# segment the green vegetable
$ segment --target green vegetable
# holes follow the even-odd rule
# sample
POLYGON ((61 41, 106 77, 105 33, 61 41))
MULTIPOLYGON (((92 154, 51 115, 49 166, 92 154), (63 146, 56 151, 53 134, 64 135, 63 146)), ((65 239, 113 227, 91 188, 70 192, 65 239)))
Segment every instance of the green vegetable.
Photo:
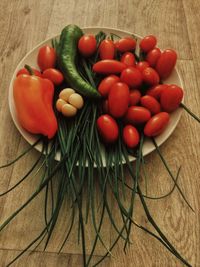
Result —
POLYGON ((90 98, 98 98, 101 96, 100 95, 96 89, 89 83, 81 77, 77 69, 76 64, 78 53, 78 42, 80 38, 83 34, 82 30, 77 26, 75 25, 68 25, 63 29, 61 34, 60 41, 57 51, 58 61, 59 66, 66 80, 70 85, 71 87, 81 94, 90 98))

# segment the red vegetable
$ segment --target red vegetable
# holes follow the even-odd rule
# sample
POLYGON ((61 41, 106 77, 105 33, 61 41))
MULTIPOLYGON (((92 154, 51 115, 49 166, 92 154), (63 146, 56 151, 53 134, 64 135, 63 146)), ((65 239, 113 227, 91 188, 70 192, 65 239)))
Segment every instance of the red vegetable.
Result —
POLYGON ((53 68, 48 68, 50 69, 47 69, 43 72, 42 77, 45 78, 46 78, 52 81, 55 85, 59 85, 63 82, 64 78, 62 73, 58 70, 53 68))
POLYGON ((107 97, 111 88, 113 84, 120 81, 120 78, 118 76, 114 75, 110 75, 106 77, 100 82, 100 83, 98 87, 98 90, 102 97, 107 97))
POLYGON ((148 67, 144 69, 142 73, 142 78, 145 83, 151 86, 159 84, 160 79, 158 74, 153 68, 149 67, 148 67))
POLYGON ((107 40, 103 40, 100 44, 99 49, 99 55, 102 60, 107 59, 113 59, 115 54, 115 46, 112 40, 111 40, 105 39, 107 40))
POLYGON ((168 112, 172 112, 178 108, 182 100, 183 96, 183 89, 176 85, 168 85, 170 86, 166 87, 162 90, 160 100, 161 106, 163 110, 168 112))
POLYGON ((132 148, 136 147, 138 145, 140 137, 139 138, 139 134, 137 130, 134 126, 130 125, 126 125, 123 129, 123 139, 124 143, 128 146, 126 147, 132 148))
POLYGON ((141 86, 142 82, 142 75, 140 71, 133 67, 129 67, 122 71, 122 72, 120 76, 120 80, 125 83, 129 86, 133 88, 139 88, 141 86))
POLYGON ((116 60, 108 59, 106 60, 101 60, 94 64, 93 67, 93 71, 97 73, 104 74, 114 74, 121 73, 127 66, 123 63, 116 60))
POLYGON ((50 45, 46 45, 40 48, 38 53, 37 60, 38 65, 42 71, 49 68, 54 68, 56 63, 56 54, 55 49, 49 46, 50 45))
POLYGON ((126 113, 124 118, 126 122, 134 125, 141 124, 145 123, 146 122, 150 119, 151 115, 150 111, 147 109, 143 107, 139 106, 131 106, 130 108, 129 106, 127 113, 126 113))
MULTIPOLYGON (((17 73, 16 76, 18 76, 22 74, 31 75, 29 71, 25 68, 20 69, 17 73)), ((41 72, 34 68, 31 68, 33 72, 33 75, 40 77, 42 77, 42 76, 41 72)))
POLYGON ((116 82, 111 88, 108 97, 108 106, 109 112, 113 117, 118 118, 124 116, 128 108, 129 102, 129 88, 126 84, 121 82, 116 82))
POLYGON ((149 64, 151 67, 155 67, 158 60, 161 54, 161 50, 159 48, 155 48, 151 50, 147 53, 146 58, 146 60, 149 64))
POLYGON ((125 64, 129 67, 131 67, 135 66, 135 57, 133 53, 129 52, 125 52, 122 56, 120 61, 125 64))
POLYGON ((125 37, 123 38, 122 38, 115 42, 115 46, 118 51, 123 53, 124 52, 133 51, 136 47, 136 40, 131 37, 125 37))
POLYGON ((79 40, 78 45, 79 52, 85 57, 89 57, 95 53, 96 49, 96 40, 94 35, 88 35, 87 34, 83 35, 79 40))
POLYGON ((136 64, 136 68, 142 73, 145 68, 149 67, 149 63, 146 61, 141 61, 136 64))
POLYGON ((97 120, 97 126, 99 133, 102 138, 104 142, 108 143, 112 143, 116 141, 118 137, 119 133, 118 125, 117 124, 115 120, 109 115, 105 114, 106 115, 101 115, 97 120))
POLYGON ((162 133, 166 127, 169 121, 170 117, 168 113, 166 112, 160 112, 152 117, 146 124, 144 128, 144 134, 149 137, 157 136, 158 135, 162 133))
POLYGON ((144 95, 146 96, 141 97, 140 101, 141 105, 142 106, 148 109, 153 115, 159 113, 161 109, 160 104, 154 97, 148 95, 144 95))
POLYGON ((156 45, 157 44, 157 40, 155 36, 151 35, 144 37, 140 42, 139 47, 140 45, 141 50, 146 53, 153 49, 156 45))
POLYGON ((147 90, 146 95, 148 95, 152 96, 158 100, 160 99, 160 96, 163 89, 169 85, 166 84, 161 84, 154 86, 147 90))
POLYGON ((141 94, 139 90, 135 89, 131 89, 130 92, 130 100, 129 102, 130 106, 134 106, 138 104, 140 102, 141 94))
POLYGON ((163 51, 158 60, 156 64, 155 70, 156 69, 161 79, 165 79, 169 77, 175 66, 177 59, 177 55, 175 51, 171 49, 167 49, 163 51))

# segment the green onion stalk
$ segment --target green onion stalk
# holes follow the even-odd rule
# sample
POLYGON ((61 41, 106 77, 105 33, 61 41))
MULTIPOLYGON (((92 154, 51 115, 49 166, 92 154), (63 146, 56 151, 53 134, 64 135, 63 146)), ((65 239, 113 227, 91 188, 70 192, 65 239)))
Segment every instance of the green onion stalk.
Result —
MULTIPOLYGON (((39 143, 42 145, 42 152, 30 168, 19 180, 16 184, 4 192, 0 192, 0 197, 3 197, 13 191, 26 180, 42 171, 37 186, 31 196, 12 214, 0 225, 0 232, 24 209, 34 200, 36 196, 43 193, 45 197, 43 208, 45 225, 38 235, 10 262, 6 266, 10 266, 29 249, 35 250, 44 241, 44 250, 47 248, 59 219, 60 212, 65 202, 70 203, 71 207, 67 212, 69 218, 64 237, 59 249, 60 253, 68 241, 73 229, 77 226, 76 217, 78 221, 77 239, 82 248, 83 262, 83 267, 96 266, 102 262, 108 255, 112 255, 112 251, 119 240, 123 240, 125 253, 128 246, 134 242, 131 239, 132 228, 136 227, 144 231, 164 245, 166 249, 178 259, 186 266, 191 266, 170 242, 168 238, 160 228, 149 211, 148 206, 145 199, 159 200, 170 196, 176 188, 181 196, 189 207, 193 210, 177 182, 181 168, 178 169, 176 176, 174 176, 154 139, 152 141, 159 156, 173 182, 173 186, 170 191, 161 196, 149 196, 146 191, 144 194, 140 185, 141 173, 145 174, 146 179, 148 179, 142 152, 144 137, 142 134, 138 147, 134 151, 127 148, 119 138, 115 145, 104 147, 100 139, 96 125, 96 121, 100 111, 98 103, 90 100, 86 100, 84 107, 79 111, 78 115, 68 121, 64 120, 61 114, 56 113, 59 127, 56 136, 49 142, 46 137, 41 137, 18 157, 9 163, 2 165, 0 168, 7 168, 24 157, 39 143), (154 229, 154 232, 134 221, 135 207, 135 202, 136 196, 138 196, 148 221, 154 229), (107 244, 102 234, 104 227, 105 220, 112 227, 113 237, 111 244, 107 244), (94 238, 91 246, 88 252, 88 247, 86 233, 86 227, 89 220, 91 221, 94 233, 94 238), (96 251, 98 243, 105 249, 105 254, 97 263, 92 263, 93 257, 96 251), (130 159, 130 153, 135 155, 135 164, 130 159), (96 200, 97 189, 100 197, 98 205, 96 200), (60 157, 59 161, 54 161, 59 152, 60 157), (48 210, 50 200, 51 205, 50 212, 48 210), (116 215, 121 220, 116 220, 116 215), (128 170, 129 179, 126 174, 128 170), (114 205, 117 209, 113 210, 114 205)), ((84 79, 97 88, 100 78, 92 72, 92 66, 98 59, 98 51, 93 57, 88 60, 80 58, 79 71, 84 79)), ((106 37, 105 33, 101 32, 96 35, 97 45, 106 37)), ((116 38, 115 34, 111 34, 111 39, 116 38)), ((54 47, 58 46, 57 42, 53 41, 54 47)))

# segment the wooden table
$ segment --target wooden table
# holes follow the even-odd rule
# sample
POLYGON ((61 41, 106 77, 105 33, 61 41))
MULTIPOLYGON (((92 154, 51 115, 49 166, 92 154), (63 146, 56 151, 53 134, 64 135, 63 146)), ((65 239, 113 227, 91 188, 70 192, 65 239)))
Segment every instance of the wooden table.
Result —
MULTIPOLYGON (((153 34, 157 36, 159 48, 172 48, 178 51, 178 62, 177 66, 183 81, 185 94, 185 104, 200 117, 200 36, 199 27, 200 5, 198 0, 169 0, 165 1, 129 0, 112 1, 86 0, 69 1, 61 0, 37 0, 33 1, 1 0, 0 5, 0 75, 1 79, 0 116, 0 164, 7 162, 16 156, 28 146, 15 127, 10 116, 8 104, 8 88, 13 73, 18 63, 26 53, 41 41, 58 33, 67 24, 74 23, 82 27, 93 26, 117 28, 137 33, 143 36, 153 34)), ((168 198, 158 200, 147 200, 149 208, 158 224, 174 245, 193 266, 200 266, 200 200, 199 196, 200 188, 200 151, 200 125, 184 112, 174 134, 160 147, 174 174, 181 165, 181 173, 178 183, 190 203, 194 209, 195 213, 190 210, 176 189, 168 198)), ((123 244, 119 243, 113 251, 113 257, 109 257, 100 266, 120 267, 131 266, 139 267, 162 266, 182 266, 182 263, 173 256, 157 241, 141 230, 134 228, 131 235, 132 243, 125 256, 123 249, 123 244)), ((15 256, 39 233, 43 224, 42 209, 45 194, 42 194, 8 226, 0 234, 0 266, 4 267, 15 256)), ((56 254, 60 242, 59 237, 55 237, 45 253, 39 248, 34 252, 24 256, 12 265, 20 267, 43 267, 82 266, 81 251, 72 239, 62 254, 56 254)), ((151 175, 148 180, 148 195, 162 195, 171 188, 172 183, 157 154, 153 153, 146 157, 147 168, 151 175)), ((0 198, 0 218, 2 222, 21 204, 25 201, 37 182, 36 178, 32 177, 12 193, 0 198)), ((0 192, 4 191, 16 182, 22 173, 30 166, 32 161, 40 154, 33 150, 25 159, 13 166, 0 170, 0 192)), ((136 201, 137 220, 145 226, 149 227, 147 220, 136 201)), ((101 248, 94 259, 97 260, 102 253, 101 248)), ((105 235, 111 236, 109 229, 105 229, 105 235)), ((57 230, 62 232, 62 224, 57 230)))

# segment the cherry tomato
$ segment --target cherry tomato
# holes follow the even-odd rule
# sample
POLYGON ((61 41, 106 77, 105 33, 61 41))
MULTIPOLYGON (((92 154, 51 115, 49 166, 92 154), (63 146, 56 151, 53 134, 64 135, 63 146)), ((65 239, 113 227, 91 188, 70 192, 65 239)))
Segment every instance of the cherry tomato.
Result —
POLYGON ((172 112, 178 108, 182 100, 183 96, 183 89, 176 85, 169 85, 169 86, 165 88, 162 90, 160 100, 161 106, 163 110, 168 112, 172 112))
POLYGON ((105 115, 101 115, 97 120, 97 128, 101 137, 102 137, 103 141, 107 143, 112 143, 116 141, 118 137, 119 133, 119 131, 118 126, 116 122, 110 115, 106 114, 105 115))
POLYGON ((39 50, 37 58, 37 62, 39 67, 40 67, 41 71, 45 71, 43 70, 50 68, 54 68, 56 63, 56 54, 55 49, 49 46, 50 45, 46 45, 42 47, 39 50))
POLYGON ((99 47, 99 53, 100 57, 102 60, 105 59, 114 59, 115 51, 115 46, 112 40, 109 40, 107 39, 102 41, 99 47))
POLYGON ((63 82, 64 78, 62 73, 58 70, 53 68, 48 68, 50 69, 47 69, 43 72, 42 77, 45 78, 46 78, 52 81, 55 85, 59 85, 63 82))
MULTIPOLYGON (((18 76, 22 74, 30 75, 30 72, 25 68, 20 69, 17 73, 16 76, 18 76)), ((42 76, 41 72, 36 69, 32 68, 31 68, 33 72, 34 75, 39 77, 43 77, 42 76)))
POLYGON ((135 57, 133 53, 129 52, 125 52, 122 56, 120 61, 128 66, 128 67, 135 66, 135 57))
POLYGON ((160 96, 163 89, 169 85, 166 84, 161 84, 154 86, 147 90, 146 95, 149 95, 153 97, 158 100, 160 99, 160 96))
POLYGON ((159 48, 155 48, 151 50, 147 53, 146 58, 146 60, 149 64, 151 67, 155 67, 158 60, 161 54, 161 50, 159 48))
POLYGON ((155 36, 151 35, 145 37, 140 41, 139 45, 141 50, 146 53, 153 49, 156 45, 157 44, 157 40, 155 36))
POLYGON ((158 74, 153 68, 149 67, 147 68, 145 68, 142 73, 142 78, 145 83, 151 86, 159 84, 160 79, 158 74))
POLYGON ((130 108, 129 106, 127 113, 126 113, 124 118, 126 122, 134 125, 141 124, 145 123, 146 122, 150 119, 151 115, 150 111, 147 109, 143 107, 139 106, 131 106, 130 108))
POLYGON ((92 56, 95 52, 97 47, 97 45, 96 41, 95 36, 90 34, 91 35, 84 34, 86 35, 84 35, 79 39, 78 46, 79 51, 84 57, 88 57, 92 56))
POLYGON ((102 97, 107 97, 109 93, 110 89, 114 83, 121 81, 119 80, 121 79, 117 76, 115 75, 111 75, 109 76, 108 76, 101 81, 98 87, 98 90, 102 97))
POLYGON ((93 71, 97 73, 104 74, 117 74, 122 72, 127 66, 123 63, 116 60, 108 59, 106 60, 101 60, 94 64, 93 67, 93 71))
POLYGON ((131 37, 125 37, 123 38, 122 38, 115 42, 115 46, 118 51, 123 53, 126 52, 134 50, 136 47, 136 40, 131 37))
POLYGON ((162 133, 166 127, 169 121, 170 117, 168 113, 166 112, 161 112, 151 117, 151 118, 146 124, 144 128, 144 134, 149 137, 157 136, 158 135, 162 133))
POLYGON ((144 95, 146 96, 141 97, 140 101, 141 105, 142 106, 148 109, 153 115, 159 113, 161 110, 160 103, 153 97, 148 95, 144 95))
POLYGON ((149 63, 146 61, 141 61, 136 64, 136 68, 141 72, 143 72, 144 69, 148 67, 149 67, 149 63))
POLYGON ((120 80, 125 83, 129 86, 133 88, 139 88, 141 86, 142 82, 142 75, 140 71, 133 67, 129 67, 122 71, 122 72, 120 76, 120 80))
POLYGON ((130 125, 126 125, 123 129, 123 139, 124 143, 128 146, 126 147, 132 148, 136 147, 138 145, 140 138, 138 131, 134 126, 130 125))
POLYGON ((141 94, 139 90, 135 89, 131 89, 130 92, 130 100, 129 102, 130 106, 134 106, 138 104, 140 102, 141 94))
POLYGON ((121 82, 116 82, 111 88, 108 97, 108 106, 109 112, 113 117, 118 118, 124 116, 128 108, 129 102, 129 88, 126 84, 121 82))
POLYGON ((165 49, 161 54, 156 64, 155 68, 157 71, 161 79, 165 79, 170 76, 170 75, 174 68, 177 60, 177 54, 174 50, 170 49, 165 49))

